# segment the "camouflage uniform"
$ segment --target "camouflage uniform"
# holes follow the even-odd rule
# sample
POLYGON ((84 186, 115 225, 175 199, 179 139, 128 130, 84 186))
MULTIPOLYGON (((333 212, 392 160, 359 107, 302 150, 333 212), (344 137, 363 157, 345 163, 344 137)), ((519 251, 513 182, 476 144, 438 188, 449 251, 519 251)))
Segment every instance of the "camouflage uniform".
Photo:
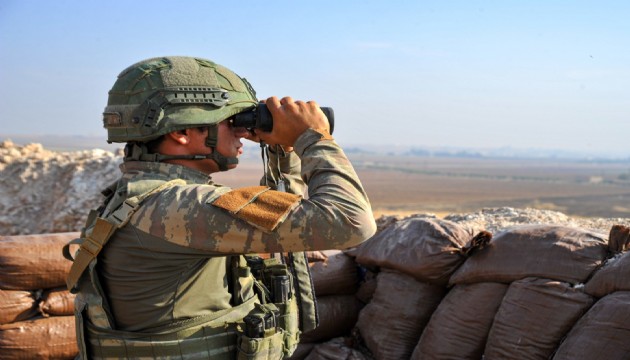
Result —
MULTIPOLYGON (((146 331, 178 319, 189 317, 230 307, 230 298, 224 276, 217 276, 225 266, 225 254, 267 253, 352 247, 374 234, 374 221, 367 197, 350 163, 334 140, 327 140, 314 130, 309 130, 298 139, 294 152, 281 161, 283 170, 300 170, 298 155, 301 159, 301 178, 295 174, 285 174, 291 190, 299 194, 304 188, 303 178, 308 185, 308 201, 297 195, 268 191, 270 199, 260 197, 249 206, 270 207, 274 205, 280 207, 281 212, 276 211, 273 219, 265 218, 266 213, 241 215, 213 205, 223 195, 230 194, 230 188, 214 184, 206 175, 182 166, 161 163, 129 162, 122 165, 123 177, 117 188, 126 196, 133 196, 159 184, 175 178, 186 180, 186 185, 174 186, 148 197, 126 226, 116 232, 101 254, 101 275, 118 328, 130 331, 146 331), (222 263, 208 268, 207 258, 219 258, 222 263), (278 195, 287 199, 276 205, 278 195)), ((275 163, 275 155, 269 162, 275 163)))
POLYGON ((101 208, 91 212, 81 238, 72 242, 81 246, 72 259, 67 246, 63 254, 74 262, 68 278, 68 288, 77 293, 75 304, 78 343, 81 355, 100 359, 147 358, 279 359, 292 353, 299 339, 299 333, 315 326, 317 318, 302 319, 315 312, 310 278, 299 275, 299 269, 309 269, 305 261, 292 258, 292 252, 353 247, 373 235, 375 224, 368 199, 350 162, 329 134, 307 129, 294 143, 294 152, 282 155, 270 152, 269 172, 260 185, 235 190, 213 183, 208 175, 188 167, 162 162, 169 159, 200 157, 214 160, 222 171, 238 160, 224 157, 217 150, 217 123, 256 107, 255 93, 247 81, 225 68, 206 59, 183 57, 163 57, 142 61, 123 71, 112 89, 104 115, 104 125, 108 130, 108 141, 129 142, 121 179, 105 191, 107 199, 101 208), (194 127, 207 127, 206 146, 214 149, 210 155, 173 155, 151 154, 146 143, 168 133, 194 127), (287 253, 293 267, 266 259, 263 267, 266 278, 290 278, 292 296, 275 302, 249 260, 244 254, 287 253), (266 316, 273 313, 275 323, 260 336, 251 336, 242 330, 247 316, 266 316), (276 179, 285 180, 287 192, 276 191, 276 179))

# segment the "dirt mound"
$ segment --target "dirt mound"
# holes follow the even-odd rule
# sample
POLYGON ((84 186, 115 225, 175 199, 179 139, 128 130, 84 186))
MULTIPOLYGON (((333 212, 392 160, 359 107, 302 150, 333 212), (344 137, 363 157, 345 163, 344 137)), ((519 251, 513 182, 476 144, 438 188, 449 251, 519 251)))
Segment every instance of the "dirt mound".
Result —
POLYGON ((32 234, 74 231, 80 230, 89 209, 98 205, 101 200, 100 191, 119 177, 118 165, 122 162, 122 153, 116 154, 102 150, 92 150, 72 152, 54 152, 46 150, 39 144, 20 146, 9 141, 0 142, 0 219, 0 235, 32 234))

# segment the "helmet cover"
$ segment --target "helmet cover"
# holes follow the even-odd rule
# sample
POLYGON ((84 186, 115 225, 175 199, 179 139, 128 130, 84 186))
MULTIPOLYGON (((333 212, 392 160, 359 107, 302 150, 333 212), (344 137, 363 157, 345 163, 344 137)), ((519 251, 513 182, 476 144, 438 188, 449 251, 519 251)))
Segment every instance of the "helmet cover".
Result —
POLYGON ((109 93, 108 103, 103 114, 103 124, 108 132, 108 142, 147 142, 174 131, 195 127, 212 126, 238 113, 256 106, 258 102, 253 89, 246 79, 240 77, 230 70, 209 60, 192 57, 162 57, 144 60, 133 65, 122 71, 109 93))

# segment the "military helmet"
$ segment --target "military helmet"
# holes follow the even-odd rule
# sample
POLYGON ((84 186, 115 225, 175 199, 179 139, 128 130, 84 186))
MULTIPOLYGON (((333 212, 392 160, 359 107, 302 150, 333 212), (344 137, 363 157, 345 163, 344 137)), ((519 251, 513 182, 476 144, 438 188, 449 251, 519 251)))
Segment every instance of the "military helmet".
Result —
POLYGON ((253 89, 246 79, 240 77, 230 70, 209 60, 193 57, 180 57, 174 56, 147 59, 131 66, 121 72, 109 93, 108 103, 103 114, 103 123, 108 132, 108 142, 146 142, 171 132, 188 128, 215 125, 238 113, 251 108, 258 103, 253 89))

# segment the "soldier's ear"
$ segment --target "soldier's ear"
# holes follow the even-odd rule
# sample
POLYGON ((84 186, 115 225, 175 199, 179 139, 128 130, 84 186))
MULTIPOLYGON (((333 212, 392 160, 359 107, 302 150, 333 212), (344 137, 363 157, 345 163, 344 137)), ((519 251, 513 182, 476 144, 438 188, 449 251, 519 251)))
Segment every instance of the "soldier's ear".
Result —
POLYGON ((185 129, 166 134, 166 136, 177 143, 182 145, 186 145, 190 142, 190 138, 189 133, 190 129, 185 129))

